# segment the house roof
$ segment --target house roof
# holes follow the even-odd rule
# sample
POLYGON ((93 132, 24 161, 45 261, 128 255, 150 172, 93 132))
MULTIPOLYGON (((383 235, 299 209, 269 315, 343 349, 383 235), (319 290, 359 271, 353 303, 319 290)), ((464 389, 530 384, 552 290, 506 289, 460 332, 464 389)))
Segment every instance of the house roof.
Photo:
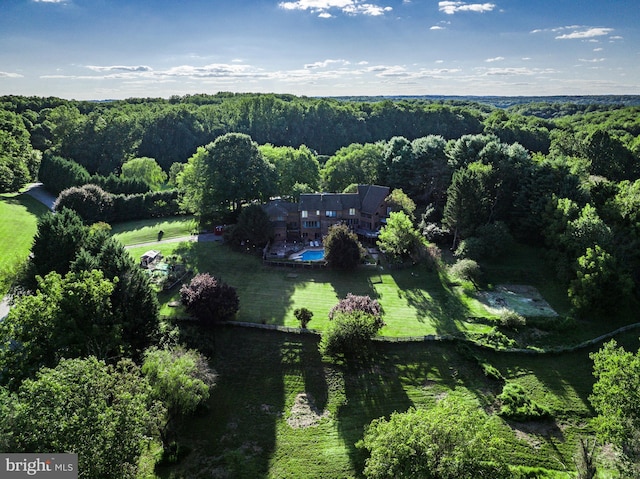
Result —
POLYGON ((266 212, 269 217, 285 216, 291 213, 298 211, 298 204, 282 200, 274 200, 263 206, 264 211, 266 212))
POLYGON ((304 194, 300 195, 299 210, 303 210, 312 211, 316 210, 323 211, 339 211, 351 208, 360 208, 360 201, 357 194, 341 193, 316 193, 314 194, 304 194))
POLYGON ((390 188, 385 186, 371 185, 358 185, 358 195, 360 199, 362 212, 372 214, 376 212, 379 207, 390 193, 390 188))

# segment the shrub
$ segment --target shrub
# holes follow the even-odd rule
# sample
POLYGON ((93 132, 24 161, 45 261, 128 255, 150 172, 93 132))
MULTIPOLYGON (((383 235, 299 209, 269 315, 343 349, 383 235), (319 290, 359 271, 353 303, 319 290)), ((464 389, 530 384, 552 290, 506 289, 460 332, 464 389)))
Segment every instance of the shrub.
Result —
POLYGON ((505 418, 517 421, 524 421, 544 418, 550 416, 550 412, 545 408, 536 403, 528 397, 523 387, 516 383, 506 383, 502 392, 497 398, 501 401, 502 405, 498 414, 505 418))
POLYGON ((350 314, 354 312, 359 311, 369 314, 373 316, 382 323, 381 327, 384 325, 381 320, 382 310, 378 301, 370 298, 370 296, 366 295, 361 296, 348 293, 347 296, 332 308, 329 313, 329 319, 332 320, 336 314, 343 313, 350 314))
POLYGON ((349 357, 365 356, 370 340, 378 333, 382 326, 380 319, 371 314, 361 311, 354 311, 350 313, 341 312, 335 315, 327 331, 323 333, 319 346, 320 352, 324 355, 336 358, 340 356, 349 357))
POLYGON ((513 330, 517 330, 522 327, 526 326, 526 318, 514 311, 508 310, 502 312, 499 319, 500 325, 505 328, 513 330))
POLYGON ((303 307, 304 308, 299 308, 294 310, 294 315, 300 323, 302 329, 306 329, 307 326, 313 316, 313 312, 308 309, 303 307))
POLYGON ((206 273, 197 274, 188 284, 183 285, 180 291, 181 300, 185 307, 188 313, 192 315, 205 325, 210 325, 216 322, 228 320, 233 318, 239 309, 239 300, 235 289, 218 279, 206 273))
POLYGON ((455 264, 450 267, 449 273, 453 276, 464 281, 470 281, 477 290, 478 288, 478 283, 482 274, 480 267, 476 261, 469 259, 460 259, 455 264))

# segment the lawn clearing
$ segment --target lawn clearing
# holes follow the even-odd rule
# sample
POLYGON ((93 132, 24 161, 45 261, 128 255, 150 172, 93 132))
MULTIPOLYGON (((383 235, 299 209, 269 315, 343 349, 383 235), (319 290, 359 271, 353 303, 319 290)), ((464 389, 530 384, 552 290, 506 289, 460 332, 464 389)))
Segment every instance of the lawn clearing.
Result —
MULTIPOLYGON (((478 300, 465 294, 460 288, 443 286, 443 279, 436 272, 420 267, 398 270, 388 270, 373 266, 361 268, 352 272, 344 272, 327 269, 281 269, 263 265, 259 258, 233 251, 224 245, 209 242, 160 244, 153 246, 165 256, 177 254, 184 258, 188 268, 196 272, 208 272, 236 288, 240 300, 239 321, 296 327, 300 326, 293 313, 296 308, 306 307, 315 313, 308 328, 322 330, 327 328, 329 310, 349 293, 371 296, 379 301, 384 311, 385 326, 380 333, 384 336, 421 336, 435 334, 458 334, 489 331, 489 326, 468 319, 482 315, 491 316, 478 300)), ((182 308, 170 307, 169 303, 179 301, 179 285, 170 291, 160 293, 161 314, 168 317, 184 316, 182 308)), ((128 249, 136 260, 149 248, 142 246, 128 249)))
POLYGON ((177 217, 154 219, 149 219, 112 224, 112 235, 125 245, 129 245, 155 242, 160 239, 164 240, 188 236, 197 230, 197 221, 191 216, 177 216, 177 217))
MULTIPOLYGON (((367 455, 355 445, 362 437, 364 429, 373 419, 413 407, 429 407, 445 395, 456 394, 494 414, 496 397, 503 383, 484 376, 477 360, 460 352, 452 343, 376 343, 374 354, 365 364, 337 364, 328 362, 318 354, 317 337, 222 326, 210 332, 185 331, 190 346, 202 348, 219 376, 206 407, 185 423, 180 441, 192 451, 180 464, 155 471, 160 478, 242 477, 308 479, 322 477, 358 478, 367 455)), ((535 400, 547 400, 558 418, 547 422, 515 424, 501 420, 497 433, 504 444, 503 451, 508 464, 548 469, 532 477, 569 479, 573 466, 572 458, 579 436, 592 433, 586 423, 590 413, 585 401, 593 381, 587 352, 541 358, 510 354, 488 353, 480 349, 472 349, 473 354, 499 368, 507 380, 519 382, 530 390, 535 400)))
POLYGON ((48 212, 47 208, 29 195, 23 194, 1 194, 0 200, 0 298, 7 292, 20 266, 28 257, 37 228, 38 218, 48 212))

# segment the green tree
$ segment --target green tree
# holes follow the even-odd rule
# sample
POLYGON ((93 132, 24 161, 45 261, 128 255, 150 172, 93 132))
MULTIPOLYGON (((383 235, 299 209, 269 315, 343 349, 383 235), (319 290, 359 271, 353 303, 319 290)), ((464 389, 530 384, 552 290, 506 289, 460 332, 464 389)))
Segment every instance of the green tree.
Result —
POLYGON ((188 163, 179 178, 179 185, 184 191, 183 206, 204 218, 211 217, 218 211, 238 211, 242 203, 254 200, 265 200, 273 192, 275 183, 275 171, 273 166, 264 159, 257 145, 247 134, 230 133, 219 137, 213 142, 204 147, 198 148, 196 154, 189 159, 188 163))
POLYGON ((593 373, 596 381, 589 399, 597 414, 594 423, 598 437, 602 443, 610 443, 617 447, 622 454, 622 461, 620 465, 623 470, 622 477, 640 477, 640 354, 629 352, 618 346, 614 339, 604 345, 599 351, 589 355, 594 362, 593 373))
POLYGON ((294 196, 294 185, 297 183, 305 184, 315 191, 319 187, 320 179, 320 167, 316 156, 310 149, 303 145, 296 149, 291 147, 277 147, 270 144, 259 146, 260 152, 267 161, 274 165, 277 176, 277 185, 275 191, 276 195, 284 197, 290 197, 294 196))
POLYGON ((238 217, 237 223, 230 230, 226 236, 233 244, 238 245, 246 242, 247 246, 264 246, 272 236, 272 226, 268 215, 264 210, 261 205, 255 204, 251 204, 243 207, 238 217))
POLYGON ((69 271, 69 266, 85 241, 88 234, 88 230, 77 213, 67 208, 63 208, 55 214, 49 213, 40 217, 31 252, 29 287, 35 287, 35 275, 44 276, 52 270, 64 275, 69 271))
POLYGON ((21 116, 0 108, 0 193, 17 191, 28 182, 35 178, 39 167, 41 155, 32 148, 28 131, 21 116))
POLYGON ((466 402, 461 397, 449 395, 428 409, 411 408, 405 413, 394 412, 389 419, 383 418, 376 419, 367 427, 363 439, 356 445, 368 451, 370 455, 365 464, 364 475, 369 479, 398 479, 402 478, 445 479, 475 479, 488 476, 494 479, 511 477, 511 473, 502 461, 500 454, 500 441, 494 433, 496 425, 481 409, 466 402))
POLYGON ((8 372, 3 378, 14 383, 33 374, 42 366, 53 367, 62 356, 68 358, 93 355, 103 359, 120 356, 121 350, 121 326, 115 321, 110 298, 114 288, 114 283, 104 278, 103 272, 94 270, 67 274, 64 278, 54 271, 41 280, 35 294, 22 297, 10 311, 8 315, 0 324, 0 368, 8 372))
POLYGON ((330 227, 328 233, 323 241, 325 253, 325 259, 330 267, 345 270, 351 270, 356 268, 362 261, 364 254, 364 250, 357 237, 345 224, 337 224, 330 227))
POLYGON ((425 241, 418 229, 413 224, 410 217, 405 214, 403 210, 389 214, 386 225, 381 228, 377 243, 383 253, 396 259, 403 260, 410 258, 417 259, 421 256, 422 251, 426 245, 425 241))
POLYGON ((154 429, 154 425, 162 412, 162 406, 153 400, 149 384, 132 361, 123 361, 114 366, 109 366, 93 357, 83 359, 62 359, 54 369, 42 368, 35 378, 23 382, 17 392, 12 417, 2 419, 10 421, 13 431, 10 450, 14 452, 59 451, 78 453, 79 469, 84 476, 100 479, 116 479, 135 478, 144 441, 154 429))
POLYGON ((459 240, 473 235, 477 227, 490 221, 492 197, 487 189, 488 179, 493 173, 493 168, 489 165, 485 165, 479 162, 475 162, 454 172, 452 182, 447 191, 447 200, 444 208, 443 225, 453 230, 453 249, 455 249, 459 240))
POLYGON ((571 282, 568 293, 573 306, 578 313, 583 315, 589 312, 606 312, 608 308, 620 305, 620 301, 628 298, 632 290, 633 282, 629 274, 619 267, 616 258, 597 244, 594 248, 588 248, 583 256, 578 259, 576 278, 571 282))
POLYGON ((209 368, 206 358, 196 351, 179 347, 171 349, 159 349, 154 347, 145 351, 142 372, 147 379, 152 389, 152 397, 165 405, 166 413, 160 432, 164 448, 168 451, 176 437, 179 421, 195 411, 197 407, 209 398, 210 388, 215 384, 216 374, 209 368))
POLYGON ((416 205, 414 201, 401 189, 393 189, 390 194, 385 200, 393 212, 403 211, 411 220, 415 220, 415 213, 416 205))
POLYGON ((138 179, 144 181, 150 186, 152 190, 158 190, 162 184, 166 182, 167 178, 167 175, 158 164, 155 159, 147 157, 142 157, 138 158, 134 158, 123 163, 121 167, 121 178, 138 179))
POLYGON ((341 192, 351 184, 375 184, 379 182, 378 171, 382 162, 383 148, 383 143, 371 143, 363 144, 353 143, 348 146, 341 148, 331 157, 327 161, 322 170, 322 181, 324 190, 334 192, 341 192))

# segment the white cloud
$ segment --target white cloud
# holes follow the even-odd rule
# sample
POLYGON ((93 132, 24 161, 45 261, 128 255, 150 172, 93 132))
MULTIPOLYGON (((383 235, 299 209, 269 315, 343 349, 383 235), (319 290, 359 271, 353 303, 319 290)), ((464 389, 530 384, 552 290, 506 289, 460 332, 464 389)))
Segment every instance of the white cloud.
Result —
POLYGON ((593 63, 597 63, 602 62, 606 60, 605 58, 596 58, 592 59, 579 59, 580 62, 593 63))
POLYGON ((597 47, 599 48, 594 48, 593 51, 595 52, 599 52, 605 50, 601 47, 597 47))
POLYGON ((23 78, 23 75, 17 73, 7 72, 0 71, 0 79, 3 78, 23 78))
POLYGON ((36 3, 65 3, 69 0, 33 0, 35 4, 36 3))
POLYGON ((363 0, 298 0, 294 1, 280 2, 279 7, 286 10, 297 10, 310 11, 313 13, 317 13, 320 18, 330 18, 334 15, 330 14, 330 10, 338 10, 345 14, 352 15, 357 15, 380 16, 392 10, 391 6, 381 6, 369 3, 363 3, 363 0))
POLYGON ((588 39, 601 36, 605 36, 614 31, 614 29, 610 28, 596 27, 591 28, 576 30, 570 33, 560 35, 555 37, 557 39, 588 39))
POLYGON ((443 30, 446 28, 438 25, 435 25, 430 27, 430 30, 443 30))
POLYGON ((94 71, 101 72, 115 72, 119 71, 124 72, 143 72, 152 71, 151 67, 141 65, 139 66, 123 66, 119 65, 115 66, 99 66, 89 65, 86 67, 94 71))
POLYGON ((492 62, 496 62, 505 60, 505 58, 501 56, 497 56, 499 57, 490 58, 486 59, 485 62, 492 63, 492 62))
POLYGON ((481 71, 483 76, 523 76, 545 74, 549 74, 556 73, 556 71, 552 69, 544 69, 520 67, 506 67, 502 68, 497 68, 477 69, 481 71))
POLYGON ((469 3, 458 1, 440 1, 438 4, 440 11, 450 15, 459 12, 467 12, 465 11, 480 13, 488 12, 493 10, 496 6, 495 4, 491 3, 469 3))
POLYGON ((340 59, 328 59, 326 60, 303 65, 305 69, 311 69, 326 68, 331 65, 334 64, 349 65, 350 62, 340 59))

